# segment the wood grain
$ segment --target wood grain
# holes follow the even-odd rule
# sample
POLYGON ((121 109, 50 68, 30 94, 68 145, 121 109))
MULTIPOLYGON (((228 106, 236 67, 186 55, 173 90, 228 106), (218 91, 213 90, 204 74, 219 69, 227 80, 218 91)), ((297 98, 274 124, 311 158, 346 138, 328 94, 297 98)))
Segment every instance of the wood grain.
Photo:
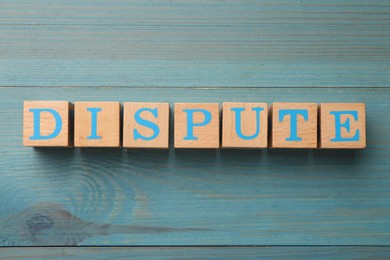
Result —
POLYGON ((136 0, 83 0, 54 1, 50 0, 1 0, 0 5, 0 82, 2 86, 94 86, 213 87, 389 87, 390 48, 389 17, 390 7, 388 0, 325 0, 321 1, 303 0, 250 0, 210 1, 188 0, 180 1, 158 0, 151 2, 136 0))
POLYGON ((158 246, 203 245, 208 247, 62 248, 0 248, 0 255, 6 258, 55 257, 82 255, 104 259, 136 257, 145 258, 186 258, 190 255, 200 258, 274 257, 279 258, 389 258, 389 248, 370 245, 390 245, 390 163, 389 115, 390 85, 390 5, 388 0, 273 0, 218 1, 194 0, 173 1, 167 0, 146 1, 134 0, 66 0, 0 0, 0 245, 41 246, 47 245, 138 246, 158 246), (192 150, 86 149, 31 148, 22 146, 23 100, 41 100, 170 102, 195 102, 212 103, 233 102, 358 102, 367 104, 367 148, 363 150, 290 150, 286 149, 248 150, 192 150), (210 247, 220 245, 275 245, 275 247, 210 247))
POLYGON ((390 93, 387 89, 275 89, 271 88, 247 89, 221 89, 133 88, 32 88, 0 88, 0 175, 0 240, 2 245, 37 245, 36 240, 41 245, 67 244, 88 245, 335 245, 386 245, 390 244, 389 197, 388 188, 390 184, 389 145, 390 118, 388 117, 390 93), (306 102, 366 102, 367 124, 367 148, 363 150, 319 150, 307 151, 282 149, 252 150, 193 150, 87 149, 40 149, 21 146, 23 103, 25 99, 88 101, 126 101, 131 94, 137 101, 154 102, 216 102, 220 103, 224 101, 253 102, 260 100, 269 103, 276 101, 306 102), (144 227, 138 232, 132 231, 131 227, 144 227), (39 240, 45 233, 50 240, 39 240))
POLYGON ((131 247, 80 247, 76 248, 64 247, 56 247, 44 248, 40 247, 32 248, 2 248, 0 250, 0 254, 7 259, 26 259, 37 258, 41 259, 45 258, 56 259, 79 259, 80 257, 98 259, 127 259, 131 258, 142 259, 206 259, 240 259, 244 258, 249 259, 269 258, 286 259, 300 259, 304 258, 317 259, 383 259, 388 258, 390 251, 389 247, 290 247, 282 246, 274 247, 270 246, 264 247, 234 247, 229 247, 131 247))

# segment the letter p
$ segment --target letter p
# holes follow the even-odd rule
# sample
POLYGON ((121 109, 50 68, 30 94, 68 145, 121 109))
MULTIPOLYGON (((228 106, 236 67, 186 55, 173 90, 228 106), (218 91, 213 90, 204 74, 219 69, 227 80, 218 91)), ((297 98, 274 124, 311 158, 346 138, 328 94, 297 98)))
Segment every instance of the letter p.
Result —
POLYGON ((203 109, 183 109, 183 111, 187 113, 187 134, 184 138, 184 140, 198 140, 198 137, 194 136, 194 127, 201 127, 206 125, 210 123, 212 117, 211 113, 207 110, 203 109), (204 119, 202 122, 194 123, 194 113, 203 113, 204 115, 204 119))

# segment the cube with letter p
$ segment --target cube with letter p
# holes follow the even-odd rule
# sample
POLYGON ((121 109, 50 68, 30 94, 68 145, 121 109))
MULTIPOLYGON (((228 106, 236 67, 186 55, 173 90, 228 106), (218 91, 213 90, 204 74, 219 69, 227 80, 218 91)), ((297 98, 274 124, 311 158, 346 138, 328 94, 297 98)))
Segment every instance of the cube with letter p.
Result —
POLYGON ((320 109, 320 116, 321 135, 320 148, 366 148, 366 111, 364 103, 322 103, 320 109))
POLYGON ((71 145, 71 142, 69 138, 69 113, 72 108, 72 104, 66 101, 24 101, 23 124, 23 146, 45 146, 66 147, 71 145))
POLYGON ((219 138, 219 121, 220 123, 219 114, 219 103, 175 103, 174 112, 174 144, 175 148, 219 148, 220 141, 219 138))

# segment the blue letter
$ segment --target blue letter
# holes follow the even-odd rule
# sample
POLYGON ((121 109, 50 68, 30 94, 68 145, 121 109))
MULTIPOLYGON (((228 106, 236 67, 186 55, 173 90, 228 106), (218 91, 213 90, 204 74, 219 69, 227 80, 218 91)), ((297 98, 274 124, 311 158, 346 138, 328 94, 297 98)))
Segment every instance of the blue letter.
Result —
POLYGON ((196 126, 204 126, 210 123, 212 117, 210 112, 204 109, 183 109, 183 111, 187 113, 187 136, 183 138, 185 139, 183 140, 198 140, 198 137, 193 136, 193 127, 196 126), (197 123, 195 124, 193 121, 193 113, 196 113, 194 112, 199 112, 204 114, 205 118, 203 122, 197 123))
POLYGON ((158 136, 160 131, 158 127, 155 123, 149 121, 141 118, 140 115, 143 111, 147 111, 152 113, 152 114, 156 119, 158 116, 158 110, 157 108, 153 109, 147 108, 143 108, 136 111, 136 112, 134 116, 137 123, 141 125, 149 128, 153 130, 154 132, 154 134, 152 136, 148 137, 142 136, 135 128, 134 131, 134 140, 140 139, 149 141, 154 139, 158 136))
POLYGON ((347 114, 352 115, 355 121, 358 121, 358 113, 355 109, 351 111, 332 111, 329 113, 335 116, 335 137, 330 140, 333 142, 340 142, 355 141, 359 141, 359 135, 360 131, 356 129, 355 135, 352 137, 347 138, 343 137, 341 137, 341 128, 343 127, 348 131, 346 132, 350 132, 350 120, 348 117, 345 121, 345 123, 341 123, 340 116, 343 115, 347 114))
POLYGON ((255 138, 259 135, 260 129, 260 112, 265 109, 264 108, 256 107, 251 109, 256 112, 256 130, 254 135, 248 136, 243 135, 241 131, 241 112, 245 110, 245 108, 231 108, 231 111, 235 112, 236 130, 237 135, 242 139, 246 140, 250 140, 255 138))
POLYGON ((308 110, 304 109, 300 110, 294 109, 280 109, 279 112, 279 122, 283 121, 284 116, 286 115, 290 115, 290 137, 289 137, 284 140, 289 141, 302 141, 302 138, 297 136, 297 117, 298 115, 302 115, 304 119, 304 121, 308 121, 308 110))
POLYGON ((62 129, 62 120, 58 112, 52 109, 46 108, 48 109, 40 108, 32 108, 28 110, 33 113, 34 123, 34 134, 28 139, 33 140, 46 140, 54 138, 59 135, 62 129), (54 131, 50 134, 43 137, 40 133, 40 113, 42 112, 47 112, 51 113, 54 117, 56 124, 54 131))
POLYGON ((99 108, 87 108, 87 111, 91 112, 91 135, 86 138, 89 139, 102 139, 102 137, 97 135, 97 113, 103 109, 99 108))

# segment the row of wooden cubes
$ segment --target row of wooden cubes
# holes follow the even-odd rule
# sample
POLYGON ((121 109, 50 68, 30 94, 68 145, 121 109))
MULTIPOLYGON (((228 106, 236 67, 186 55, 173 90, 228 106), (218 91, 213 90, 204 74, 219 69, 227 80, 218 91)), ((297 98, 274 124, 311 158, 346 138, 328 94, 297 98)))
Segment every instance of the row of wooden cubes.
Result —
MULTIPOLYGON (((366 129, 365 104, 361 103, 298 103, 280 102, 274 103, 269 107, 267 103, 227 102, 222 105, 222 138, 220 138, 220 105, 216 103, 174 103, 174 148, 220 148, 222 139, 222 148, 366 148, 366 129), (269 125, 268 117, 272 118, 269 125)), ((169 148, 169 120, 170 108, 168 103, 157 103, 125 102, 123 109, 123 122, 121 118, 122 107, 120 102, 77 102, 73 104, 66 101, 24 101, 23 145, 27 146, 64 146, 87 147, 114 147, 143 148, 169 148)))

